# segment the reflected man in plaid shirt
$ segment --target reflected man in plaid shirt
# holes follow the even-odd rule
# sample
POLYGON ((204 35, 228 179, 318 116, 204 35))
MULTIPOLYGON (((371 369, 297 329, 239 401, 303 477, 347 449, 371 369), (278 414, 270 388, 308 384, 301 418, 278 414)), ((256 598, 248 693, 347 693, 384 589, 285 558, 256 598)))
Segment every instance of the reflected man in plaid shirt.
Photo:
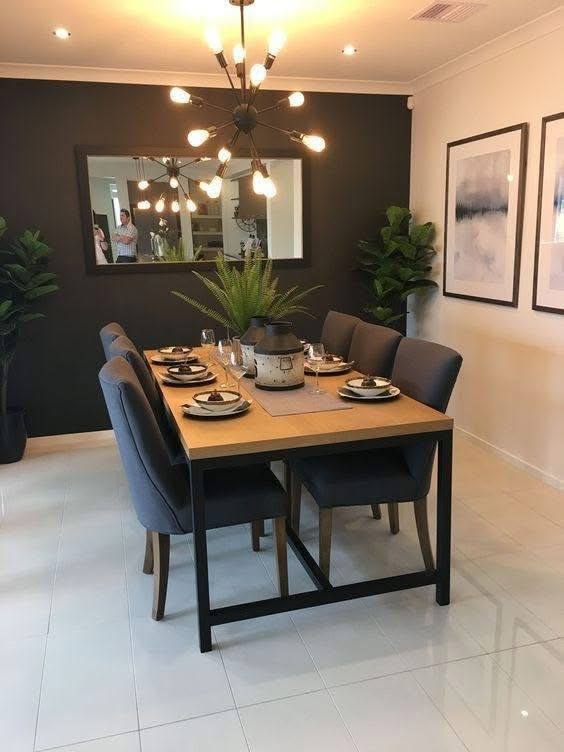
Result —
POLYGON ((128 263, 137 262, 137 242, 138 234, 137 230, 131 221, 130 212, 126 209, 121 209, 120 214, 120 219, 121 223, 117 228, 114 238, 117 245, 117 254, 116 263, 128 263))

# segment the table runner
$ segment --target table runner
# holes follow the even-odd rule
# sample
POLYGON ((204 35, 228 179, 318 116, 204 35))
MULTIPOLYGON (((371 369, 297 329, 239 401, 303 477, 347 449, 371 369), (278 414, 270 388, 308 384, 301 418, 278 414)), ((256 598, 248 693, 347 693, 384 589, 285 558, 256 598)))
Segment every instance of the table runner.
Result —
POLYGON ((352 405, 346 403, 340 398, 328 392, 319 395, 312 393, 312 384, 307 382, 305 387, 291 390, 271 391, 257 388, 252 380, 243 378, 240 386, 273 417, 319 412, 351 409, 352 405))

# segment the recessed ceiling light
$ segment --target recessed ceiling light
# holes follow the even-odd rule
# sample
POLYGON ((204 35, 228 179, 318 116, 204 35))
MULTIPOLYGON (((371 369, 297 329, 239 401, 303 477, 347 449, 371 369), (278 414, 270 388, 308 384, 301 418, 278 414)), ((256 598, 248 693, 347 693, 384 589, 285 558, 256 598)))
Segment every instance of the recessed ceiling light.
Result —
POLYGON ((53 35, 59 39, 63 40, 67 39, 71 36, 71 32, 68 30, 62 27, 57 28, 53 30, 53 35))
POLYGON ((346 44, 342 50, 342 53, 346 56, 352 56, 357 53, 357 48, 352 44, 346 44))

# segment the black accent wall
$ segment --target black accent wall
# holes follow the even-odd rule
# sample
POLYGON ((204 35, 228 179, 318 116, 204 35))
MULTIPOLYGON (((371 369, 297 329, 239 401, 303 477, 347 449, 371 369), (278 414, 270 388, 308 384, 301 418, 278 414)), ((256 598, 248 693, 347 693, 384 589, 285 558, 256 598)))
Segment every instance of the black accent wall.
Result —
MULTIPOLYGON (((60 275, 61 291, 42 304, 48 318, 29 324, 11 373, 10 403, 27 407, 30 436, 97 430, 109 425, 97 378, 103 357, 97 331, 111 319, 120 322, 139 347, 149 347, 165 343, 198 341, 201 328, 209 323, 169 293, 174 288, 204 298, 200 283, 189 272, 88 276, 85 271, 74 145, 185 146, 185 134, 192 126, 221 121, 207 112, 174 106, 168 99, 168 87, 152 86, 0 79, 0 215, 5 216, 13 233, 28 226, 40 228, 55 251, 52 269, 60 275)), ((328 147, 324 154, 311 156, 311 192, 308 205, 312 260, 308 268, 280 269, 281 286, 325 284, 310 301, 318 320, 299 318, 295 328, 305 336, 315 337, 329 308, 359 314, 361 309, 361 284, 354 270, 357 239, 373 235, 383 209, 390 204, 408 205, 411 116, 403 96, 308 93, 304 108, 275 115, 272 120, 283 127, 324 134, 328 147)), ((285 137, 261 128, 256 134, 258 145, 269 149, 288 148, 285 137)), ((194 93, 223 106, 232 106, 227 89, 192 89, 194 93)), ((280 92, 265 92, 260 96, 265 107, 281 98, 280 92)))

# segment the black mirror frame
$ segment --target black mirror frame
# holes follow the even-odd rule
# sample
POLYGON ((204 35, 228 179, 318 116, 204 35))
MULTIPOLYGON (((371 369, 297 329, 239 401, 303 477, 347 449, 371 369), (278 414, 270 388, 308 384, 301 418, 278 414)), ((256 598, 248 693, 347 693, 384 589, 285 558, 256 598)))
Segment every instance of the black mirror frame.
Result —
MULTIPOLYGON (((86 273, 94 275, 149 273, 169 273, 177 271, 200 270, 210 270, 216 268, 213 261, 162 262, 156 263, 118 264, 96 265, 91 208, 88 163, 88 156, 135 156, 144 155, 157 157, 169 154, 182 157, 195 157, 194 151, 188 148, 168 147, 137 147, 76 145, 75 149, 81 218, 83 233, 83 244, 86 273)), ((302 163, 302 257, 291 259, 273 259, 274 268, 297 268, 310 266, 310 225, 309 221, 310 209, 310 166, 308 155, 301 150, 261 150, 261 157, 266 158, 283 158, 300 159, 302 163)), ((237 150, 237 157, 252 158, 248 150, 237 150)), ((229 260, 234 264, 242 264, 242 260, 229 260)))

